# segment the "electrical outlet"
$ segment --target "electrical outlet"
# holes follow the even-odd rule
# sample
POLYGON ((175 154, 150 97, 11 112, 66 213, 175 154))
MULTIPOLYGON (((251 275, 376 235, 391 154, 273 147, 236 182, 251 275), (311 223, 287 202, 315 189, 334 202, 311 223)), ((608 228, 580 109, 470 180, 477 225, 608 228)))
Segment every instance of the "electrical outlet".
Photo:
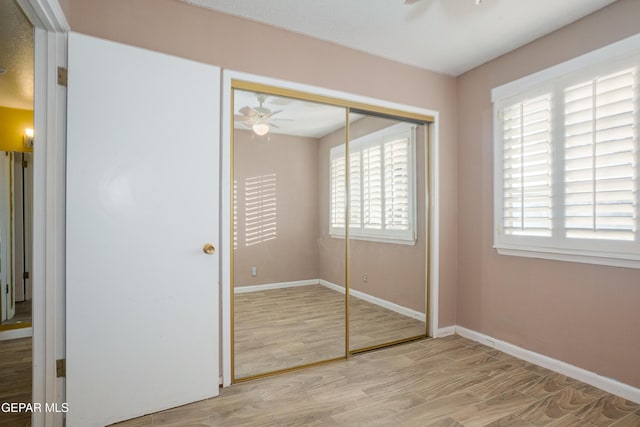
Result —
POLYGON ((251 275, 252 277, 256 277, 257 275, 257 267, 253 266, 252 268, 251 266, 251 275))
POLYGON ((365 274, 363 274, 363 283, 368 283, 368 276, 365 272, 365 274))

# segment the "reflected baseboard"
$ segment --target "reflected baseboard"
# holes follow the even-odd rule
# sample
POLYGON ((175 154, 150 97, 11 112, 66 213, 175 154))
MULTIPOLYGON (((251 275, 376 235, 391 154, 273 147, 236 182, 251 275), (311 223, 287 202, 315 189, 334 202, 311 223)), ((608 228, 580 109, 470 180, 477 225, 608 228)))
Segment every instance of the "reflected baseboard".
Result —
MULTIPOLYGON (((426 315, 417 311, 394 303, 356 290, 350 289, 350 296, 352 296, 382 307, 422 322, 426 322, 426 315)), ((341 286, 322 279, 318 279, 319 283, 320 284, 333 290, 345 294, 345 289, 341 286)))
POLYGON ((33 331, 32 327, 22 327, 24 328, 13 329, 0 331, 0 341, 14 339, 30 337, 32 336, 33 331))
POLYGON ((310 279, 306 280, 286 282, 282 282, 266 284, 257 285, 239 286, 234 287, 234 294, 247 293, 268 290, 288 288, 303 286, 315 285, 319 285, 319 279, 310 279))
MULTIPOLYGON (((259 285, 240 286, 234 287, 234 294, 254 292, 268 290, 288 288, 313 285, 322 285, 334 291, 344 294, 346 290, 341 286, 322 279, 309 279, 307 280, 274 283, 259 285)), ((385 308, 411 318, 418 320, 422 322, 426 322, 426 315, 417 311, 374 296, 363 292, 351 289, 350 295, 368 302, 385 308)))

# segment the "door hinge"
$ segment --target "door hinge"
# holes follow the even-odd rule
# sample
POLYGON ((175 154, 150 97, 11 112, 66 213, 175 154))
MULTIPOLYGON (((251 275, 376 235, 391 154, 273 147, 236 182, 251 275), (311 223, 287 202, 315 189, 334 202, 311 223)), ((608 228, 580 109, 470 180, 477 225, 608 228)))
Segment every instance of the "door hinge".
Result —
POLYGON ((29 279, 29 272, 24 272, 23 275, 23 279, 29 279))
POLYGON ((59 379, 60 378, 66 377, 66 359, 60 359, 56 360, 56 375, 59 379))
POLYGON ((28 166, 28 162, 27 160, 23 160, 22 165, 23 168, 27 168, 28 166))
POLYGON ((63 67, 58 67, 57 70, 57 80, 58 84, 62 86, 67 87, 68 73, 67 69, 63 67))

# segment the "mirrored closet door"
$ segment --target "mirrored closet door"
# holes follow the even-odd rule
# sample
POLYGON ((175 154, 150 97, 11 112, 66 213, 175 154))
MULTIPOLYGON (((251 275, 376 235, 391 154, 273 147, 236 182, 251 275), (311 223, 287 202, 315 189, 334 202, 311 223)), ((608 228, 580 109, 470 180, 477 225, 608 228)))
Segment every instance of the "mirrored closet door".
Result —
POLYGON ((240 381, 347 357, 351 354, 405 341, 426 337, 428 216, 427 171, 428 124, 432 118, 394 111, 356 107, 342 100, 244 82, 234 82, 232 94, 233 125, 232 140, 232 334, 232 381, 240 381))
MULTIPOLYGON (((426 125, 398 119, 360 113, 352 114, 349 136, 349 189, 350 197, 349 232, 349 351, 357 352, 424 336, 426 332, 426 248, 426 179, 425 170, 426 125)), ((333 157, 336 161, 345 155, 337 150, 333 157)))
MULTIPOLYGON (((235 89, 234 94, 233 168, 234 224, 233 244, 234 380, 345 357, 345 294, 325 285, 331 282, 344 289, 345 283, 345 239, 331 239, 328 232, 329 199, 327 158, 322 155, 334 141, 345 141, 346 108, 265 93, 235 89)), ((342 194, 346 183, 343 179, 333 183, 342 194)))

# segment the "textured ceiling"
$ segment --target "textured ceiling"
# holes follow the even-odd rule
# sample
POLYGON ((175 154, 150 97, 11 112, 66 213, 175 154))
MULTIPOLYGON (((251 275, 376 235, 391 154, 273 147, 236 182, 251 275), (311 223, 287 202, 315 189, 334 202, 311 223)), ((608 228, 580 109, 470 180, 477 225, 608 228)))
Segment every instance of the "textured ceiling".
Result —
POLYGON ((14 0, 0 0, 0 66, 7 71, 0 75, 0 106, 33 110, 34 57, 33 28, 14 0))
POLYGON ((420 0, 409 6, 401 0, 180 0, 185 2, 279 27, 411 65, 456 76, 581 18, 615 1, 611 0, 484 0, 477 6, 475 0, 420 0))

